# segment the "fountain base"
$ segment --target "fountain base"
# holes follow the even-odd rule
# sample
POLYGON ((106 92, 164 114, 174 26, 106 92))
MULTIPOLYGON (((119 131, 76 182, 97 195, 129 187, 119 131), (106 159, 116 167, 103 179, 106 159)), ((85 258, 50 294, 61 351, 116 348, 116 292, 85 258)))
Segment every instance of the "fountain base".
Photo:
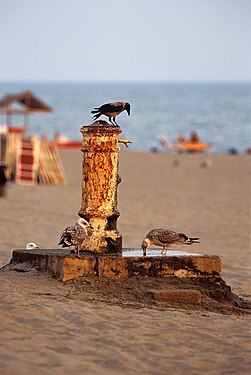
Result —
POLYGON ((201 278, 210 278, 221 277, 221 262, 220 257, 213 255, 196 254, 187 252, 169 251, 166 256, 162 256, 159 250, 151 250, 146 257, 142 257, 142 249, 123 249, 122 256, 97 255, 86 251, 80 251, 81 257, 69 254, 67 250, 62 249, 43 249, 27 250, 21 249, 19 250, 14 250, 10 263, 18 265, 27 263, 39 270, 46 270, 61 281, 66 281, 74 279, 78 277, 91 275, 101 277, 119 278, 136 276, 155 277, 201 278))

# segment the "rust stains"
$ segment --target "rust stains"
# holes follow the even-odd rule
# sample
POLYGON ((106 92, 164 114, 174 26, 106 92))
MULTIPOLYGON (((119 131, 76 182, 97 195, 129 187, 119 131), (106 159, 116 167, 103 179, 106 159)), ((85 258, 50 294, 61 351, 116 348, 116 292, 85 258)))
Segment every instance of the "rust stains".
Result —
POLYGON ((121 129, 116 126, 110 125, 104 121, 96 121, 95 123, 81 128, 81 132, 83 135, 83 145, 82 150, 83 154, 82 169, 82 201, 79 215, 89 220, 94 229, 94 233, 87 241, 84 248, 97 253, 122 253, 122 236, 118 233, 117 226, 117 220, 119 213, 117 206, 117 187, 119 179, 118 171, 119 163, 118 155, 119 155, 118 139, 121 129))

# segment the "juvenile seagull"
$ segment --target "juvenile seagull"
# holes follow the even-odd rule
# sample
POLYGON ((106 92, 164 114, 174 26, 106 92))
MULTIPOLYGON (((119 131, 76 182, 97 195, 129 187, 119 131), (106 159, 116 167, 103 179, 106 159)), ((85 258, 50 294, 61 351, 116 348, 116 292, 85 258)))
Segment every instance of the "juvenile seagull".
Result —
POLYGON ((81 246, 84 241, 85 241, 86 237, 91 235, 93 231, 93 229, 91 225, 84 219, 83 218, 79 218, 77 222, 72 226, 69 226, 65 228, 60 238, 58 245, 62 245, 62 247, 68 247, 70 253, 70 246, 74 246, 78 253, 78 257, 80 256, 79 251, 80 253, 81 246))
POLYGON ((112 103, 108 103, 103 105, 99 107, 94 108, 94 110, 90 112, 95 115, 92 116, 94 120, 98 119, 101 115, 104 115, 108 117, 110 122, 115 125, 118 126, 115 119, 117 115, 119 115, 122 111, 126 110, 129 116, 130 116, 130 104, 126 102, 116 102, 112 103))
POLYGON ((39 247, 36 243, 32 242, 30 242, 26 244, 26 250, 40 249, 39 248, 39 247))
POLYGON ((153 245, 162 246, 163 248, 161 252, 164 256, 170 247, 181 244, 186 244, 191 245, 194 243, 199 243, 199 238, 191 238, 186 235, 182 233, 177 233, 174 231, 167 230, 161 229, 154 229, 147 233, 147 234, 141 245, 141 246, 143 250, 143 255, 146 256, 146 252, 149 246, 153 244, 153 245))

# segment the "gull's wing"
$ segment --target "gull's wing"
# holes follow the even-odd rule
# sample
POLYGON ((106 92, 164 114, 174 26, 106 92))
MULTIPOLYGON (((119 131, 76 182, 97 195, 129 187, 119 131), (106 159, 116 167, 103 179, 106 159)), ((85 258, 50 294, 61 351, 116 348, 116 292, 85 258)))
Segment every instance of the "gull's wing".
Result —
POLYGON ((155 229, 151 231, 150 231, 147 236, 149 239, 156 240, 164 244, 167 244, 175 242, 179 239, 179 235, 176 232, 168 230, 160 229, 155 229))

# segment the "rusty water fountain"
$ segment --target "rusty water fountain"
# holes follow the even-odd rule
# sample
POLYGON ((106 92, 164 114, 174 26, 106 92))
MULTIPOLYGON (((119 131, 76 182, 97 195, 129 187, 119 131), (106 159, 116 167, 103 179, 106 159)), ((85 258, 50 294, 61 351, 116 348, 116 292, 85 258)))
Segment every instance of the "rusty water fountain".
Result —
POLYGON ((83 154, 82 165, 82 194, 81 207, 79 211, 79 216, 88 220, 94 229, 93 234, 83 243, 79 258, 75 255, 70 255, 66 249, 54 249, 14 250, 11 263, 18 264, 28 263, 40 270, 47 270, 60 280, 65 281, 82 276, 100 276, 118 278, 134 276, 157 277, 204 278, 221 277, 221 259, 217 256, 172 251, 166 256, 161 256, 160 251, 149 251, 145 257, 140 248, 128 249, 122 249, 122 237, 117 228, 117 221, 120 214, 118 210, 117 189, 121 179, 119 175, 119 142, 127 144, 132 141, 120 140, 121 127, 109 124, 105 121, 97 121, 89 125, 83 126, 80 130, 83 136, 83 145, 81 150, 83 154))
POLYGON ((121 180, 118 173, 119 161, 119 152, 120 150, 118 144, 121 127, 109 124, 105 121, 97 121, 92 124, 81 128, 81 132, 83 136, 83 146, 81 150, 83 152, 82 171, 82 204, 79 212, 79 216, 89 221, 94 229, 93 235, 87 238, 82 248, 97 254, 105 254, 122 255, 122 235, 118 232, 117 225, 117 220, 120 214, 117 207, 117 186, 121 180))

